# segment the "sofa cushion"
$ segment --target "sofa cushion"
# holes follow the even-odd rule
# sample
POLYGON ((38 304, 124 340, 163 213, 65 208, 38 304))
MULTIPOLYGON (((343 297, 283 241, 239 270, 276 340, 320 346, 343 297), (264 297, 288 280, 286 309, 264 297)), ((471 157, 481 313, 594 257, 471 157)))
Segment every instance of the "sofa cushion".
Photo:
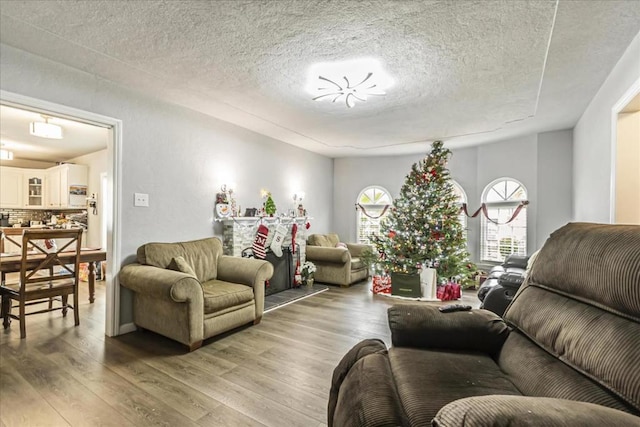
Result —
MULTIPOLYGON (((538 255, 530 274, 504 315, 505 320, 543 350, 577 371, 593 379, 640 411, 640 376, 629 374, 637 371, 640 358, 640 247, 640 227, 633 226, 574 223, 563 227, 552 234, 538 255)), ((580 390, 570 389, 562 393, 552 389, 552 383, 541 383, 540 393, 546 396, 589 401, 580 390)))
POLYGON ((498 363, 501 369, 524 395, 575 400, 597 404, 633 413, 634 411, 628 403, 612 394, 607 388, 590 379, 540 348, 521 334, 517 332, 512 332, 507 339, 499 356, 498 363))
POLYGON ((204 313, 209 314, 246 303, 250 302, 254 299, 253 288, 245 285, 238 284, 217 280, 211 280, 202 284, 204 296, 204 313))
POLYGON ((168 269, 181 272, 197 278, 197 277, 191 266, 182 256, 177 256, 179 257, 174 257, 168 266, 168 269))
POLYGON ((205 282, 209 280, 213 280, 217 278, 217 265, 219 256, 222 254, 222 244, 220 240, 214 237, 192 241, 175 243, 149 243, 139 247, 137 253, 137 258, 139 263, 145 265, 150 265, 161 268, 166 269, 175 257, 182 256, 188 264, 192 267, 197 279, 201 282, 205 282))
POLYGON ((310 235, 307 242, 309 245, 335 248, 340 241, 338 235, 334 233, 330 233, 328 234, 314 234, 310 235))
POLYGON ((432 419, 441 408, 452 401, 466 397, 497 394, 506 395, 522 395, 515 386, 490 357, 484 354, 447 351, 414 349, 401 347, 392 347, 389 351, 390 363, 398 393, 410 425, 430 425, 432 419))

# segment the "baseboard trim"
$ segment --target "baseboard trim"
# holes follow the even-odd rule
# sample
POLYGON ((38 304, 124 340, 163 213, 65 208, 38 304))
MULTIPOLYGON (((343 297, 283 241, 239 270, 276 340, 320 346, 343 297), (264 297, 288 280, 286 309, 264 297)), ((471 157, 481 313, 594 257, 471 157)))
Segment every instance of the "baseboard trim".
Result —
POLYGON ((128 324, 123 324, 119 326, 118 333, 117 335, 120 335, 136 331, 137 329, 136 325, 133 323, 126 323, 128 324))

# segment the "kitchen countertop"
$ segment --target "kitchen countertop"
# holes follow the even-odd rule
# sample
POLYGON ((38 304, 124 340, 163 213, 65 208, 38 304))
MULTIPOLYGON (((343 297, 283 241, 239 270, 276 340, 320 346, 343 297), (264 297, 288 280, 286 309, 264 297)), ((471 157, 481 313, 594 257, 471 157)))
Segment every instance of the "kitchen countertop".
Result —
MULTIPOLYGON (((35 226, 33 227, 0 227, 0 229, 4 234, 9 236, 22 235, 23 231, 26 229, 62 229, 62 227, 40 226, 35 226)), ((74 228, 78 228, 76 227, 71 227, 74 228)))

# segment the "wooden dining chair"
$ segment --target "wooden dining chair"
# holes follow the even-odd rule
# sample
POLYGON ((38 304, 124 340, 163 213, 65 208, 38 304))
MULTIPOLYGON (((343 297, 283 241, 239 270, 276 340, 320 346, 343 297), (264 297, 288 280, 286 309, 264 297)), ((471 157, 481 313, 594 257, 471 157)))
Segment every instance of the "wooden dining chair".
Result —
POLYGON ((83 229, 47 230, 36 230, 31 229, 23 231, 22 240, 22 254, 20 274, 18 283, 6 283, 0 287, 0 294, 2 299, 1 314, 4 330, 10 326, 11 318, 20 321, 20 338, 26 338, 25 316, 29 315, 61 310, 64 318, 69 307, 73 309, 75 325, 79 325, 78 297, 79 265, 82 235, 83 229), (27 313, 25 307, 42 303, 49 303, 48 308, 27 313), (57 246, 49 248, 43 243, 50 239, 55 239, 57 246), (51 305, 52 300, 60 301, 62 305, 58 306, 51 305), (68 304, 68 296, 73 294, 73 305, 68 304), (17 306, 19 312, 17 316, 10 312, 17 306), (17 303, 14 307, 13 300, 17 303), (65 259, 61 260, 62 255, 65 259), (54 268, 58 269, 57 273, 54 268))

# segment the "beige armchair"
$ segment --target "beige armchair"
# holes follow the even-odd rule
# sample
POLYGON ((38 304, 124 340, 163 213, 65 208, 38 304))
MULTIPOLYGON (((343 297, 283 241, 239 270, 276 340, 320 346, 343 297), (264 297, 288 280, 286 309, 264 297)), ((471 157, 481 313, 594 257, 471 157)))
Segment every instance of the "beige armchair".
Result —
POLYGON ((120 284, 134 292, 133 307, 134 323, 139 327, 153 331, 187 345, 190 351, 200 348, 203 340, 248 323, 259 324, 263 313, 265 282, 273 275, 273 266, 267 261, 234 257, 222 255, 222 243, 217 237, 180 243, 151 243, 141 246, 137 252, 137 263, 124 266, 119 275, 120 284))
POLYGON ((316 265, 317 269, 314 276, 315 281, 328 284, 333 284, 346 287, 354 283, 368 278, 369 273, 368 268, 360 258, 363 251, 371 247, 365 244, 346 243, 346 248, 336 246, 340 243, 339 235, 332 233, 330 234, 313 234, 308 237, 306 249, 306 259, 312 262, 316 265))

